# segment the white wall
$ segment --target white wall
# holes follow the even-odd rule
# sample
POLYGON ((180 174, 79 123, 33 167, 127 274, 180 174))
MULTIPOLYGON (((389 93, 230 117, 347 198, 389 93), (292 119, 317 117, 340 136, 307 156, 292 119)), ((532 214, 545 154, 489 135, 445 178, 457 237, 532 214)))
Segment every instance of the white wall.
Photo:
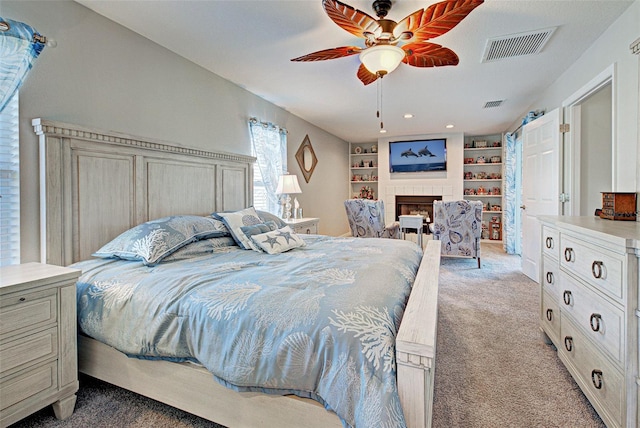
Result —
POLYGON ((298 174, 303 192, 298 198, 306 216, 320 217, 320 231, 325 234, 338 235, 346 232, 343 203, 348 196, 344 184, 348 171, 348 143, 328 133, 142 37, 72 1, 2 1, 2 16, 32 25, 42 34, 58 41, 56 48, 45 48, 20 91, 21 227, 21 262, 37 261, 39 257, 39 204, 37 140, 30 123, 32 118, 38 117, 159 139, 195 148, 246 154, 251 152, 247 120, 251 115, 289 129, 289 172, 298 174), (310 182, 306 184, 294 157, 295 152, 307 133, 319 161, 310 182))
MULTIPOLYGON (((611 65, 616 64, 613 89, 615 122, 614 128, 613 181, 613 191, 640 191, 640 143, 638 122, 639 118, 639 83, 640 75, 639 71, 640 57, 631 53, 629 45, 640 36, 640 0, 636 0, 584 53, 579 59, 575 62, 536 100, 523 112, 521 117, 525 116, 527 111, 543 109, 550 111, 561 106, 564 101, 611 65)), ((518 120, 508 130, 515 129, 519 124, 518 120)))

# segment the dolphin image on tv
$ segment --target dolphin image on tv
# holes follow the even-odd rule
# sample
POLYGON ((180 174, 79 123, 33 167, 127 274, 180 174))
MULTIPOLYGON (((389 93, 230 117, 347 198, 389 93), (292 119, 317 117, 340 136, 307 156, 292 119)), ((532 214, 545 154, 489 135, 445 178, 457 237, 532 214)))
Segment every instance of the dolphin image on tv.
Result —
POLYGON ((434 157, 437 156, 428 150, 428 146, 426 146, 418 152, 419 156, 425 156, 434 157))
POLYGON ((401 153, 401 157, 407 157, 412 156, 419 157, 419 155, 412 151, 412 149, 411 148, 401 153))

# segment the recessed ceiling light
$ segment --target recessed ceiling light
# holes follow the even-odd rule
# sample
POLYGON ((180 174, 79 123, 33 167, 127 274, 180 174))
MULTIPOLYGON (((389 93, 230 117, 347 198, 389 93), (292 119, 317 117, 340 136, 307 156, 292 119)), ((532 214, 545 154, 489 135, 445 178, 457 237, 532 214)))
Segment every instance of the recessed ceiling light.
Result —
POLYGON ((414 115, 409 113, 407 113, 402 116, 406 119, 409 119, 414 117, 414 115))
POLYGON ((448 124, 447 123, 446 128, 451 129, 449 128, 454 128, 454 125, 452 124, 448 124))

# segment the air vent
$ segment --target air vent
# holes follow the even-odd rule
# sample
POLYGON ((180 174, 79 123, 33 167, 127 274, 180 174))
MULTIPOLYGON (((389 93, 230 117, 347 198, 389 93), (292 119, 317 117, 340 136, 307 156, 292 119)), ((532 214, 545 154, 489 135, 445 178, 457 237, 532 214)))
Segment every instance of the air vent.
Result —
POLYGON ((557 27, 543 29, 530 32, 514 34, 497 38, 489 39, 484 52, 482 62, 489 62, 507 58, 537 54, 541 51, 557 27))
POLYGON ((483 108, 493 108, 501 106, 504 101, 505 100, 493 100, 495 101, 490 101, 486 102, 483 108))

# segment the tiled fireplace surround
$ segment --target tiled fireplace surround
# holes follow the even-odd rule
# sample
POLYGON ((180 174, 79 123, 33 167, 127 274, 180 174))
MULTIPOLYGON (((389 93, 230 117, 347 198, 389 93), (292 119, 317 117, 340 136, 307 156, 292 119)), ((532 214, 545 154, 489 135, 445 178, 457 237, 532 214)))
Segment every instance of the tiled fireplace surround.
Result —
POLYGON ((396 220, 396 196, 408 196, 412 195, 419 196, 437 196, 446 201, 449 200, 453 200, 453 186, 447 185, 405 185, 399 186, 387 185, 383 190, 381 197, 385 205, 385 222, 389 224, 396 220))

